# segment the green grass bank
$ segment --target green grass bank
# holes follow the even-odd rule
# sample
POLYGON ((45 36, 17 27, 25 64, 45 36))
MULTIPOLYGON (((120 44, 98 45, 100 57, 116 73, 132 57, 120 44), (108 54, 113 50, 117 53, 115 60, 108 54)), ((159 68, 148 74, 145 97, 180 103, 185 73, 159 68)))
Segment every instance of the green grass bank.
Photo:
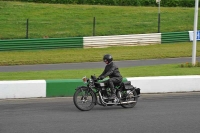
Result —
MULTIPOLYGON (((27 18, 28 20, 28 38, 53 38, 76 37, 91 36, 94 34, 97 36, 116 35, 137 34, 154 33, 158 32, 158 7, 126 6, 114 6, 92 5, 81 5, 59 4, 48 4, 40 3, 4 1, 0 1, 0 9, 1 13, 0 28, 1 30, 0 35, 0 39, 19 39, 26 38, 26 32, 27 18), (95 32, 93 32, 93 22, 95 16, 95 32)), ((194 14, 194 8, 182 7, 161 7, 161 28, 160 32, 167 32, 186 31, 193 30, 194 14)))

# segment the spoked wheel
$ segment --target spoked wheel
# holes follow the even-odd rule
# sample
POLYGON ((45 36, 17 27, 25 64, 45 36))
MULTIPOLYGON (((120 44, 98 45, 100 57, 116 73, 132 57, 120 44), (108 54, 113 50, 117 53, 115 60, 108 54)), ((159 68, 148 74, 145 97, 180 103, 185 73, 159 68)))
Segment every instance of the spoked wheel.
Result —
POLYGON ((136 91, 134 90, 135 91, 125 92, 127 93, 123 95, 127 98, 123 98, 125 99, 120 101, 123 102, 127 102, 129 103, 123 104, 121 104, 122 107, 127 108, 133 108, 137 103, 138 98, 137 95, 136 91))
POLYGON ((95 103, 95 96, 93 92, 88 92, 88 89, 86 88, 80 88, 82 89, 78 89, 75 93, 73 97, 73 101, 75 105, 79 110, 84 111, 88 111, 92 109, 94 107, 95 103))

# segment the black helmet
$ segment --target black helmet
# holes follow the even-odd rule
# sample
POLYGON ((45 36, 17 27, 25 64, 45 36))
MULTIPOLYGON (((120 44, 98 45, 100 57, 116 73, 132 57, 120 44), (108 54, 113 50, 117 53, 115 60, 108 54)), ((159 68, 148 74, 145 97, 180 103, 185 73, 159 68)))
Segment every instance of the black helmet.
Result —
POLYGON ((108 63, 112 62, 113 60, 112 56, 109 54, 105 54, 107 55, 104 55, 103 59, 104 63, 106 61, 108 61, 108 63))

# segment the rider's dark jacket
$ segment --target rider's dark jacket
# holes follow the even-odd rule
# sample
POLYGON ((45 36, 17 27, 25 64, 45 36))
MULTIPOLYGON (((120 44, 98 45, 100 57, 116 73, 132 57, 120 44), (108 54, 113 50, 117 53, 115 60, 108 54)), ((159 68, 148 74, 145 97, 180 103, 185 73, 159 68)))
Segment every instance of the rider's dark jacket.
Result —
POLYGON ((114 77, 118 78, 122 78, 122 77, 117 66, 112 62, 108 63, 110 64, 107 64, 103 72, 99 77, 103 77, 104 78, 108 76, 110 77, 108 78, 114 78, 114 77))

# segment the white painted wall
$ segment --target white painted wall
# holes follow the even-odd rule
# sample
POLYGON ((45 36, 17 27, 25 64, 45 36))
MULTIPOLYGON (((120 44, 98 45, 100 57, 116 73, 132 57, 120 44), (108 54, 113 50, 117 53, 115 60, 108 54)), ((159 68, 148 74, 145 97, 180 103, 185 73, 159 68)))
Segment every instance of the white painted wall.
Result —
POLYGON ((132 81, 131 82, 132 85, 141 89, 141 93, 154 93, 171 92, 177 92, 194 91, 200 91, 200 76, 198 75, 193 75, 189 76, 167 76, 149 77, 134 77, 127 78, 128 81, 132 81))
POLYGON ((40 97, 46 97, 46 81, 44 80, 21 80, 19 81, 0 81, 0 99, 11 98, 23 98, 40 97))

